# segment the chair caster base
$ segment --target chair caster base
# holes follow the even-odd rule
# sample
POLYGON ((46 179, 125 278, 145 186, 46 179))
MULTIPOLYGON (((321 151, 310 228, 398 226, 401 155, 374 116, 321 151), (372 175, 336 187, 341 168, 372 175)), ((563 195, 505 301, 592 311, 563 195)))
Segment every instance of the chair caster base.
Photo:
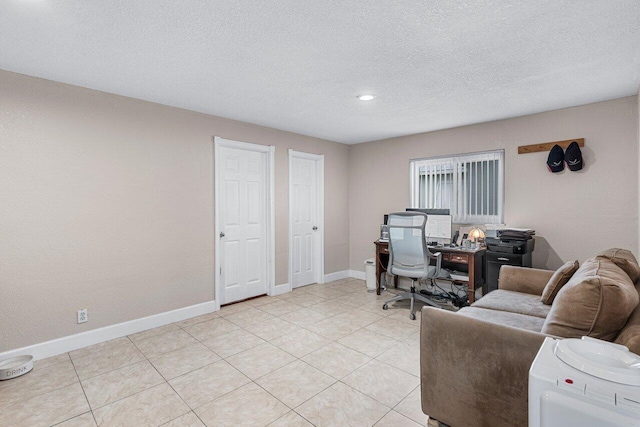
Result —
POLYGON ((388 310, 388 304, 384 303, 386 304, 383 304, 382 309, 384 310, 388 310))
POLYGON ((416 320, 416 315, 414 313, 410 313, 410 319, 412 320, 416 320))

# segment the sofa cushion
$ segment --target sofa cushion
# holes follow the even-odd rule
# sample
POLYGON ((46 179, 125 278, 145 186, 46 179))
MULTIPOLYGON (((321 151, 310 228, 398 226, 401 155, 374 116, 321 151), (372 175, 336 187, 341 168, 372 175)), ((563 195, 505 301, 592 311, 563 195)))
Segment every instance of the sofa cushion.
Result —
MULTIPOLYGON (((632 352, 640 355, 640 305, 638 305, 629 318, 627 322, 616 338, 615 343, 627 346, 632 352)), ((636 290, 640 295, 640 283, 636 283, 636 290)))
POLYGON ((579 262, 577 261, 570 261, 566 263, 555 272, 548 282, 543 291, 541 298, 542 302, 547 305, 551 305, 556 296, 559 291, 569 280, 578 269, 579 267, 579 262))
POLYGON ((477 319, 486 321, 497 324, 504 325, 536 332, 540 332, 544 323, 544 318, 503 311, 480 308, 474 306, 461 308, 457 313, 468 317, 472 317, 477 319))
POLYGON ((616 248, 611 248, 597 254, 595 258, 600 259, 607 259, 613 262, 628 274, 631 280, 635 283, 640 277, 640 267, 635 257, 629 250, 616 248))
POLYGON ((562 289, 558 293, 542 328, 542 333, 568 338, 577 338, 583 336, 588 336, 611 341, 616 337, 639 302, 639 296, 627 273, 611 261, 601 258, 586 261, 562 289))
POLYGON ((513 291, 498 289, 487 294, 474 303, 472 307, 509 312, 542 318, 546 318, 552 306, 543 304, 539 295, 530 294, 513 291))

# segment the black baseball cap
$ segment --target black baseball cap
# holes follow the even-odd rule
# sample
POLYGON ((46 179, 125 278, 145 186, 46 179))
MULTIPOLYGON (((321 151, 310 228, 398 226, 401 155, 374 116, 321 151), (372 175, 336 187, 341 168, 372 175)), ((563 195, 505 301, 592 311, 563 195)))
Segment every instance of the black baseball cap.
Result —
POLYGON ((550 151, 547 162, 547 165, 550 172, 554 173, 562 171, 564 168, 564 158, 565 160, 563 149, 557 144, 552 147, 550 151))
POLYGON ((565 152, 564 157, 566 163, 568 167, 571 171, 577 171, 583 169, 583 160, 581 151, 579 146, 577 142, 573 141, 568 147, 565 152))

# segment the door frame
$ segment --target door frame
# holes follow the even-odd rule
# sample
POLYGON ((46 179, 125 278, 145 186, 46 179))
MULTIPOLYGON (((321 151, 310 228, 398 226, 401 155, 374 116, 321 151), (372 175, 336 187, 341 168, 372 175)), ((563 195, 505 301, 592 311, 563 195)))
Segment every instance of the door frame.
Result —
POLYGON ((214 293, 215 309, 220 311, 221 299, 220 278, 221 274, 220 253, 220 207, 219 171, 219 147, 225 147, 263 153, 267 154, 266 170, 267 180, 267 191, 265 196, 266 212, 267 248, 266 252, 267 256, 267 295, 273 295, 275 291, 275 188, 275 181, 274 172, 275 146, 269 146, 227 139, 215 135, 214 140, 214 260, 214 293))
POLYGON ((317 218, 319 230, 320 247, 319 256, 319 266, 317 274, 317 283, 324 284, 324 248, 325 250, 324 238, 324 155, 314 154, 297 151, 290 149, 288 151, 288 170, 289 174, 288 183, 289 188, 288 191, 289 203, 288 216, 289 250, 288 265, 288 276, 289 286, 292 291, 293 287, 293 225, 292 220, 293 216, 292 193, 292 164, 294 158, 313 160, 317 162, 316 174, 317 186, 316 200, 317 214, 317 218))

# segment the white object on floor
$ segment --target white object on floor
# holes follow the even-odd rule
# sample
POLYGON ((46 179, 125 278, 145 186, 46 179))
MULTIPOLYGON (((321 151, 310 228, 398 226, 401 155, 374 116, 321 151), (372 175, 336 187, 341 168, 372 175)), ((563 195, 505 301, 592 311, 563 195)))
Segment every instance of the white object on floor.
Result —
POLYGON ((33 369, 33 357, 29 355, 23 355, 19 356, 13 357, 0 361, 0 380, 7 380, 18 377, 27 373, 33 369))
POLYGON ((574 427, 592 425, 602 427, 640 426, 640 356, 630 352, 627 347, 591 338, 557 340, 547 337, 532 364, 529 374, 529 427, 574 427))
POLYGON ((374 258, 370 258, 365 261, 364 266, 365 266, 366 282, 367 291, 372 292, 376 290, 376 262, 374 258))

